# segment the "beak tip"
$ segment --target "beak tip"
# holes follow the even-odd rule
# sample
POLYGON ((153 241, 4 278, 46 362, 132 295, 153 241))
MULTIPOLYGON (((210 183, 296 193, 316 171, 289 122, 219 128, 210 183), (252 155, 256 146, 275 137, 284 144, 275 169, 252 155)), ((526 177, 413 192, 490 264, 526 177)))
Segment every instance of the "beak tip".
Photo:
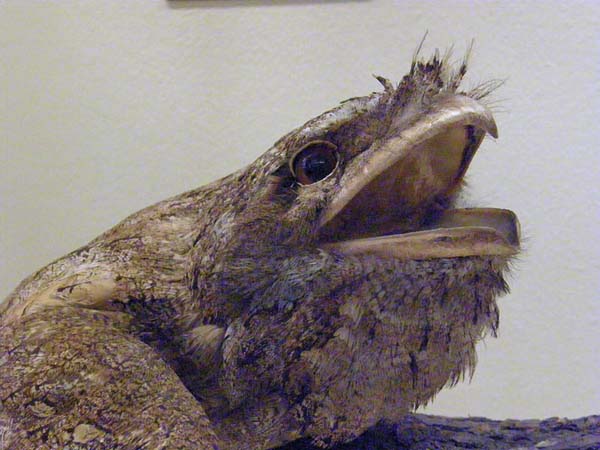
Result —
POLYGON ((485 120, 485 130, 492 138, 497 139, 499 135, 497 125, 492 115, 489 111, 485 111, 487 112, 485 120))
POLYGON ((498 130, 496 125, 494 122, 492 127, 488 130, 488 132, 492 138, 497 139, 499 136, 498 130))

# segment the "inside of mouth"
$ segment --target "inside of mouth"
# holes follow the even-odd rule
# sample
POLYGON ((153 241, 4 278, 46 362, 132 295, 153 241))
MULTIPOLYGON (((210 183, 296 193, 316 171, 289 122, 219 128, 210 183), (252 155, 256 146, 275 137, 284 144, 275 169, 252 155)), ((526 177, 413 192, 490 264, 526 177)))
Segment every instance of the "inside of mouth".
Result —
POLYGON ((408 233, 428 228, 434 227, 451 204, 459 189, 464 175, 476 151, 484 136, 485 132, 469 125, 465 126, 461 125, 450 128, 407 151, 395 162, 385 167, 369 167, 368 170, 375 170, 380 173, 356 193, 333 218, 321 228, 321 241, 332 242, 408 233))

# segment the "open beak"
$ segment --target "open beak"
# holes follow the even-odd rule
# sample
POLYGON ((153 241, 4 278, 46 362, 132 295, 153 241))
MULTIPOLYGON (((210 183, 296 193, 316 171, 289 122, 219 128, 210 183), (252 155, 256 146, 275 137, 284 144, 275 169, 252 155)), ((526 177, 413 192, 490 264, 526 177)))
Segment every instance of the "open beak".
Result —
POLYGON ((387 133, 367 150, 356 157, 348 164, 340 182, 341 187, 322 217, 320 227, 322 246, 348 254, 373 254, 407 260, 491 255, 508 256, 516 254, 519 249, 519 224, 516 215, 508 210, 488 208, 439 210, 432 216, 432 208, 457 191, 476 151, 487 133, 497 138, 497 128, 491 112, 475 100, 462 94, 447 97, 435 104, 431 111, 407 126, 407 118, 401 116, 392 119, 387 133))

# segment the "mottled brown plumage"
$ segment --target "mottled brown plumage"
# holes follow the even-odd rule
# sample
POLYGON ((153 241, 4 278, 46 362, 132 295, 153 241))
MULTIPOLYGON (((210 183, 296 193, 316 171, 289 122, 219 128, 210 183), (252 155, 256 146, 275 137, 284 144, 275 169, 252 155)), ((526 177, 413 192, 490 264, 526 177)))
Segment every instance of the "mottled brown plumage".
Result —
POLYGON ((393 421, 432 398, 445 385, 455 383, 476 365, 475 343, 498 326, 497 295, 507 290, 503 277, 509 258, 519 250, 516 217, 507 210, 455 210, 451 208, 473 155, 486 133, 497 135, 491 114, 478 102, 488 91, 457 92, 466 64, 451 72, 446 61, 435 56, 429 61, 416 60, 397 88, 380 78, 384 91, 349 100, 284 136, 253 164, 221 180, 140 211, 80 249, 52 263, 22 282, 0 308, 0 417, 7 448, 270 448, 304 436, 323 446, 350 440, 381 420, 393 421))

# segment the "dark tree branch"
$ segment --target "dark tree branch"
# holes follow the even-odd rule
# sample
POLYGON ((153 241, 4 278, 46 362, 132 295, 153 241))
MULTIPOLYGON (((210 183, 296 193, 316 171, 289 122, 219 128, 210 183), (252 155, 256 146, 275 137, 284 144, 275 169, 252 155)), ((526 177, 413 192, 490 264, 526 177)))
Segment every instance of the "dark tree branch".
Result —
MULTIPOLYGON (((379 425, 373 428, 351 443, 336 446, 334 450, 457 450, 462 449, 513 450, 600 450, 600 414, 573 420, 557 418, 552 418, 541 420, 510 420, 496 421, 483 418, 453 418, 415 414, 407 416, 401 423, 394 425, 379 425)), ((319 449, 306 440, 301 440, 283 447, 279 450, 314 450, 319 449)))

